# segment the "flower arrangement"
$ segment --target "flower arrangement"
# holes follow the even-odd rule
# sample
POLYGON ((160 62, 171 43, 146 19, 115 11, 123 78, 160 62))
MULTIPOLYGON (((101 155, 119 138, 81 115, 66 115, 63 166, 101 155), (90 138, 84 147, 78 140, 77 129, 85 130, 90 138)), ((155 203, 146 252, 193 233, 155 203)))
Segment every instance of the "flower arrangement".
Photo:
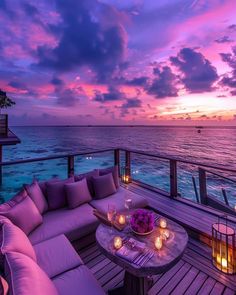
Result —
POLYGON ((142 209, 138 209, 132 214, 130 222, 131 227, 133 231, 137 233, 142 234, 148 233, 152 231, 154 227, 154 218, 152 212, 142 209))

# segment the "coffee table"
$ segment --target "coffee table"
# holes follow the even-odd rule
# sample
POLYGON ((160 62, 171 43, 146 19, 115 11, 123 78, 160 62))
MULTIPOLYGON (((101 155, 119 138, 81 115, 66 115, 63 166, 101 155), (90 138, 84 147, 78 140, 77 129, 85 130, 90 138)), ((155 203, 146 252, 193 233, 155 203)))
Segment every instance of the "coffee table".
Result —
MULTIPOLYGON (((150 287, 150 282, 148 279, 149 276, 166 272, 176 264, 181 258, 184 252, 188 242, 188 235, 184 228, 171 220, 165 218, 167 221, 167 228, 170 233, 170 237, 165 241, 163 241, 163 246, 160 250, 156 250, 154 243, 156 237, 160 235, 162 228, 161 230, 158 224, 160 219, 157 219, 157 225, 152 233, 146 236, 141 236, 134 234, 129 226, 127 226, 121 231, 115 230, 114 228, 112 234, 109 226, 102 224, 99 225, 96 231, 96 238, 98 246, 101 251, 105 256, 125 270, 124 285, 121 290, 116 289, 109 292, 109 293, 122 294, 127 294, 145 295, 150 287), (130 237, 146 244, 146 249, 149 249, 154 252, 154 256, 143 265, 137 265, 117 255, 113 245, 114 236, 119 236, 123 239, 130 237)), ((163 217, 153 212, 156 218, 161 218, 163 217)))

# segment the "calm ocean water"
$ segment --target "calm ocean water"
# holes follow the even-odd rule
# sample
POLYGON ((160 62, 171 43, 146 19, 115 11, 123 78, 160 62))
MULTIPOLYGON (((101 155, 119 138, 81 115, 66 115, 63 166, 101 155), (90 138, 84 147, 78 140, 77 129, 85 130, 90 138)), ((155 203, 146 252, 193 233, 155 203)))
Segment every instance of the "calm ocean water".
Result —
MULTIPOLYGON (((146 151, 162 155, 176 157, 184 159, 236 169, 236 129, 232 128, 230 129, 204 128, 201 133, 198 133, 196 128, 150 127, 13 127, 12 131, 16 133, 20 138, 22 143, 15 146, 4 148, 4 161, 48 156, 57 154, 58 155, 73 152, 89 151, 108 148, 122 147, 146 151)), ((47 162, 20 165, 9 167, 4 167, 4 179, 1 195, 7 200, 24 183, 30 182, 34 176, 39 179, 46 179, 51 176, 56 175, 62 177, 66 177, 66 170, 67 164, 66 159, 47 162)), ((140 156, 133 156, 132 161, 132 169, 133 177, 168 191, 169 187, 168 175, 169 171, 168 161, 160 161, 152 158, 140 156)), ((179 183, 178 185, 179 191, 183 197, 190 199, 196 199, 192 183, 192 176, 195 176, 197 182, 197 167, 180 164, 178 168, 179 175, 178 179, 179 183)), ((76 160, 76 172, 79 173, 95 168, 104 167, 112 165, 113 158, 113 154, 108 153, 101 155, 91 155, 91 158, 79 157, 76 160)), ((220 199, 222 199, 221 188, 225 188, 229 197, 232 207, 236 201, 235 186, 229 182, 221 180, 209 176, 209 189, 220 199)), ((234 177, 228 174, 227 176, 234 177)))

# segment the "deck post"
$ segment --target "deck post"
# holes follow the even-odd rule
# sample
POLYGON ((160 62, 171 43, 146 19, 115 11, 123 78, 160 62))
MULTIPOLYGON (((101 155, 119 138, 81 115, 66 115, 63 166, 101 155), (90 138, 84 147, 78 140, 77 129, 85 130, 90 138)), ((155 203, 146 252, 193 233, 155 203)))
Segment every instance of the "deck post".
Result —
POLYGON ((129 179, 131 182, 131 158, 130 151, 127 151, 126 149, 125 154, 125 163, 126 177, 127 175, 129 179))
POLYGON ((70 155, 67 157, 68 163, 68 171, 67 169, 68 173, 68 177, 74 176, 74 156, 70 155))
POLYGON ((177 161, 171 159, 170 162, 170 196, 174 198, 175 197, 177 197, 178 193, 177 176, 177 161))
POLYGON ((207 188, 206 171, 204 169, 199 167, 198 169, 199 173, 199 182, 200 198, 201 204, 205 204, 206 206, 207 202, 207 188))
POLYGON ((118 149, 114 149, 114 165, 117 165, 118 167, 118 171, 120 177, 120 150, 118 149))

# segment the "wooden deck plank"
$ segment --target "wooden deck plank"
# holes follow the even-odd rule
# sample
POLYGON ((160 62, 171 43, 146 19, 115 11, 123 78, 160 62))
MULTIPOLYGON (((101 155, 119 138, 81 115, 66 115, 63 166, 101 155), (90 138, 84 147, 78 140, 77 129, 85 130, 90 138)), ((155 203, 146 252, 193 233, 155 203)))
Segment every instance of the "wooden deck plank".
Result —
POLYGON ((107 291, 118 287, 123 280, 124 278, 124 272, 123 270, 121 271, 114 277, 104 285, 103 286, 104 291, 107 292, 107 291))
POLYGON ((152 287, 149 291, 149 295, 153 295, 160 291, 168 282, 172 277, 184 264, 184 262, 183 261, 179 261, 175 266, 164 274, 160 278, 152 287))
POLYGON ((191 265, 186 263, 185 263, 171 278, 168 282, 162 289, 160 292, 158 292, 159 295, 163 295, 170 294, 175 288, 182 280, 189 271, 191 269, 191 265))
POLYGON ((229 288, 226 288, 223 294, 224 295, 235 295, 236 294, 236 290, 233 290, 229 288))
POLYGON ((179 283, 171 294, 175 295, 179 295, 184 294, 188 287, 194 280, 198 274, 199 272, 199 270, 193 267, 191 267, 189 271, 187 273, 179 283))
POLYGON ((106 268, 107 266, 110 262, 110 260, 106 259, 102 259, 101 261, 97 262, 94 265, 89 267, 92 273, 95 274, 101 270, 102 269, 106 268))
POLYGON ((187 289, 185 293, 185 295, 193 295, 197 294, 198 291, 207 279, 208 276, 204 273, 203 272, 199 272, 199 273, 196 277, 195 279, 187 289))
POLYGON ((198 293, 198 295, 206 295, 210 294, 210 293, 212 290, 216 282, 213 278, 209 277, 207 279, 202 286, 198 293))
POLYGON ((122 271, 123 271, 121 267, 120 266, 116 266, 114 267, 108 272, 101 277, 100 276, 99 283, 103 286, 109 282, 107 281, 110 281, 112 279, 122 271))
POLYGON ((225 287, 224 285, 218 282, 217 281, 213 288, 210 294, 211 295, 219 295, 223 294, 223 290, 224 292, 225 287))

